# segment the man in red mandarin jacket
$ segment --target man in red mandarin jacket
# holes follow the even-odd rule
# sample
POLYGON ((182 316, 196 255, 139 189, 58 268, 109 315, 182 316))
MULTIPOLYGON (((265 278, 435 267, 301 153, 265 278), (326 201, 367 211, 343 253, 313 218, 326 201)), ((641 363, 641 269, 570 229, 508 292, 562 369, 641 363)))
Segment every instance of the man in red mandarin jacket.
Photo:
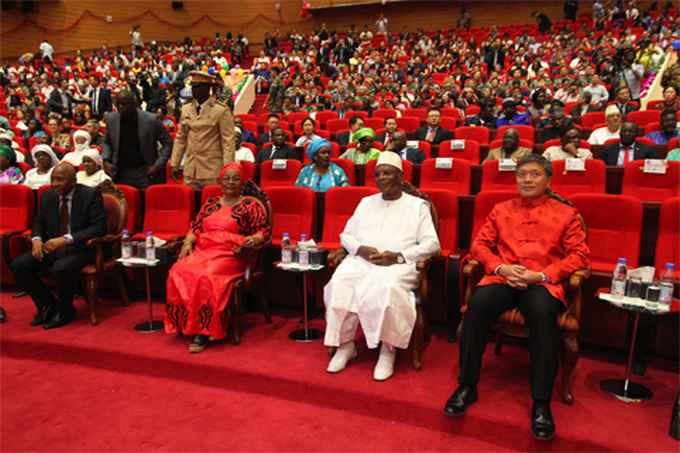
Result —
POLYGON ((531 361, 530 382, 533 401, 532 416, 532 432, 537 439, 551 439, 554 435, 555 427, 550 408, 552 389, 558 366, 558 349, 560 334, 557 324, 557 317, 565 308, 565 285, 573 271, 590 267, 585 231, 576 209, 548 188, 552 171, 550 162, 535 153, 521 158, 515 174, 520 197, 496 205, 475 238, 471 248, 471 256, 483 265, 485 273, 474 292, 464 318, 460 349, 459 387, 446 403, 445 414, 459 417, 477 398, 477 386, 490 324, 506 310, 518 307, 529 328, 529 348, 531 361))

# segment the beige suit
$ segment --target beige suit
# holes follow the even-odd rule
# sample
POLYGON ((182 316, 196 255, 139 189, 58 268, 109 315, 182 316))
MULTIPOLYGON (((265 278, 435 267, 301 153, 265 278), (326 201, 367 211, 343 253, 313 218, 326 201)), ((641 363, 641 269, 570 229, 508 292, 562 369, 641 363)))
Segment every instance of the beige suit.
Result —
MULTIPOLYGON (((532 153, 531 149, 523 147, 519 147, 508 157, 516 161, 518 161, 523 157, 528 155, 532 153)), ((490 150, 483 162, 491 160, 500 160, 503 155, 502 148, 495 148, 490 150)), ((507 158, 507 156, 504 157, 507 158)))
POLYGON ((224 164, 234 161, 235 152, 233 116, 229 108, 219 103, 212 96, 204 103, 199 116, 194 101, 183 106, 171 157, 171 168, 179 168, 183 158, 186 154, 183 169, 185 185, 203 186, 216 183, 221 169, 224 164))

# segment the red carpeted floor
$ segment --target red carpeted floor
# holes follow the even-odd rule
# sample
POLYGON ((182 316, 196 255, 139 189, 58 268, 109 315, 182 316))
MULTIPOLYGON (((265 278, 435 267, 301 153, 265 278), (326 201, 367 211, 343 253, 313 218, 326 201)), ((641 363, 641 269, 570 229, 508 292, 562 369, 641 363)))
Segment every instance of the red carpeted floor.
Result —
MULTIPOLYGON (((400 359, 394 378, 381 384, 371 380, 376 353, 361 347, 361 356, 345 372, 335 375, 326 374, 327 352, 318 342, 305 344, 288 341, 287 333, 298 326, 298 314, 278 314, 269 326, 258 313, 245 316, 242 345, 218 344, 195 356, 186 352, 187 339, 173 335, 136 333, 131 327, 147 315, 147 306, 139 301, 126 308, 102 303, 102 323, 96 327, 89 326, 86 307, 78 301, 79 318, 69 326, 51 331, 27 326, 34 312, 28 298, 14 299, 2 292, 0 302, 8 311, 9 322, 0 326, 1 347, 1 451, 463 451, 548 450, 571 451, 678 451, 679 444, 667 435, 673 397, 678 388, 678 375, 652 368, 641 381, 655 391, 654 399, 642 404, 624 404, 599 391, 599 380, 622 374, 622 364, 581 358, 575 382, 576 403, 571 407, 557 401, 552 405, 559 434, 551 444, 532 440, 528 418, 530 404, 527 377, 528 353, 519 346, 506 346, 502 357, 495 357, 488 347, 479 400, 462 419, 445 418, 441 408, 455 385, 457 348, 436 335, 426 351, 423 371, 417 372, 400 359)), ((157 317, 162 314, 162 304, 154 304, 157 317)))

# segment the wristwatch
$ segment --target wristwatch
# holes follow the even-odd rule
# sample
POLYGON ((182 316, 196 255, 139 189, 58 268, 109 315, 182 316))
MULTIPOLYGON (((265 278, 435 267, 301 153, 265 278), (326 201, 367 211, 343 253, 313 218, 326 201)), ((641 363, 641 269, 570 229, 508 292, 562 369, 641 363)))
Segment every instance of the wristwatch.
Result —
POLYGON ((397 256, 397 263, 399 264, 403 264, 405 263, 405 259, 403 255, 400 253, 398 253, 397 256))

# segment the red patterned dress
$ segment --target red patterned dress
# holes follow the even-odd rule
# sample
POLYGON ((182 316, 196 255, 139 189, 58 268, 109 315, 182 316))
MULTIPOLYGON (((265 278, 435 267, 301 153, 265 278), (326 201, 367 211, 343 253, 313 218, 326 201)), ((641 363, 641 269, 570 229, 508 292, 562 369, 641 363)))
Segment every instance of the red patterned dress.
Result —
POLYGON ((166 333, 181 333, 189 335, 206 335, 218 340, 225 337, 227 328, 224 322, 224 311, 229 301, 234 281, 244 273, 247 263, 245 259, 236 255, 234 251, 240 247, 247 236, 260 233, 267 239, 271 233, 266 210, 261 202, 253 197, 244 197, 241 201, 232 206, 221 205, 221 198, 210 198, 202 208, 196 219, 192 224, 192 229, 197 238, 193 252, 188 256, 180 260, 171 268, 167 283, 167 304, 164 324, 166 333))

